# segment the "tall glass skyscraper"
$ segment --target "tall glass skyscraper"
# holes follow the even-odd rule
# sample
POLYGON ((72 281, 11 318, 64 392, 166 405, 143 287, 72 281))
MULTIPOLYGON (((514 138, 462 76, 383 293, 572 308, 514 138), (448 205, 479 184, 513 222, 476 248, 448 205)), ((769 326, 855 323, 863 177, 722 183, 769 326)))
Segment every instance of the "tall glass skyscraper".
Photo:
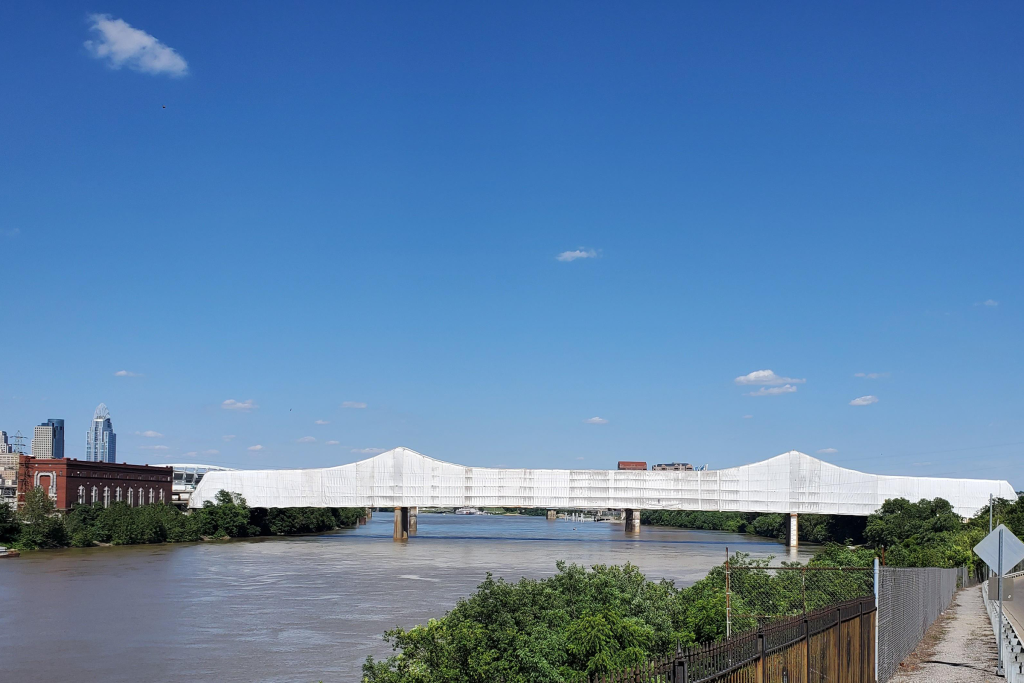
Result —
POLYGON ((32 457, 44 459, 64 459, 64 420, 51 418, 46 422, 35 427, 31 447, 32 457))
POLYGON ((101 404, 96 408, 90 429, 87 434, 86 454, 85 461, 91 461, 116 463, 116 435, 113 430, 109 412, 105 404, 101 404))

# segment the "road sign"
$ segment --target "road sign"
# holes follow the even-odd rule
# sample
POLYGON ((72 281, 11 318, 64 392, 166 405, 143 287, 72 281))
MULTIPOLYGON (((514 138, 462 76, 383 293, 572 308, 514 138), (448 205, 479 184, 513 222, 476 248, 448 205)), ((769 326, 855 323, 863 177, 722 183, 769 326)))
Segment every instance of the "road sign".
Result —
POLYGON ((974 551, 989 567, 995 573, 999 565, 999 538, 1001 530, 1003 537, 1002 562, 1003 571, 1005 572, 1024 560, 1024 543, 1002 524, 1001 524, 974 547, 974 551))

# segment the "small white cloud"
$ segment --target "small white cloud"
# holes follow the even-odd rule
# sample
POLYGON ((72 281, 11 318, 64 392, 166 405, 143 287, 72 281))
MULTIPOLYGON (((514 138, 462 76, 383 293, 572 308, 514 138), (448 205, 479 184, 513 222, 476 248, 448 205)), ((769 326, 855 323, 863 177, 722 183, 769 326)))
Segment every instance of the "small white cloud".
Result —
POLYGON ((256 445, 251 446, 246 450, 253 452, 261 451, 263 448, 263 446, 258 444, 256 445))
POLYGON ((346 401, 341 404, 341 408, 352 409, 364 409, 368 406, 365 402, 351 401, 346 401))
POLYGON ((787 384, 782 386, 764 387, 759 388, 758 391, 749 392, 745 395, 754 397, 763 396, 771 396, 797 392, 797 387, 787 384))
POLYGON ((142 432, 136 432, 136 434, 149 438, 163 438, 164 434, 151 430, 147 430, 142 432))
POLYGON ((10 238, 17 237, 20 233, 20 228, 12 228, 14 229, 9 229, 1 231, 0 232, 3 236, 10 238))
POLYGON ((125 370, 121 370, 114 373, 114 376, 119 377, 138 377, 142 376, 141 374, 125 370))
POLYGON ((339 445, 340 443, 339 441, 335 440, 330 440, 324 443, 326 443, 326 445, 339 445))
POLYGON ((999 307, 999 302, 992 299, 989 299, 983 302, 976 303, 975 306, 992 307, 999 307))
POLYGON ((806 379, 799 379, 779 376, 770 370, 760 370, 752 372, 746 375, 735 378, 734 382, 738 385, 758 385, 773 386, 787 384, 802 384, 806 382, 806 379))
POLYGON ((753 415, 748 414, 743 416, 743 419, 752 419, 753 417, 753 415))
POLYGON ((364 454, 376 454, 386 451, 382 448, 362 448, 360 449, 352 449, 351 453, 364 454))
POLYGON ((886 378, 891 374, 887 372, 873 372, 869 373, 859 372, 854 374, 854 376, 859 378, 874 379, 886 378))
POLYGON ((583 461, 584 459, 583 455, 578 457, 574 458, 579 461, 583 461))
POLYGON ((142 449, 149 450, 159 450, 161 451, 168 450, 168 447, 164 445, 144 445, 139 447, 142 449))
POLYGON ((152 74, 164 74, 176 77, 185 76, 188 71, 188 64, 176 51, 144 31, 134 28, 121 19, 116 19, 106 14, 92 14, 89 18, 91 24, 90 29, 98 34, 98 39, 86 41, 84 45, 93 57, 105 60, 110 68, 119 69, 125 66, 135 71, 152 74))
POLYGON ((237 435, 230 434, 232 435, 225 435, 221 438, 226 442, 229 442, 237 437, 235 436, 237 435))
POLYGON ((205 455, 217 455, 221 452, 220 451, 215 449, 210 449, 203 451, 204 456, 205 455))
POLYGON ((825 449, 820 449, 815 452, 825 455, 838 453, 838 450, 834 448, 823 448, 825 449))
POLYGON ((325 425, 330 424, 330 422, 325 420, 316 420, 314 424, 319 425, 325 425))
POLYGON ((597 416, 584 420, 584 423, 589 424, 602 425, 608 423, 608 420, 597 416))
POLYGON ((252 399, 241 402, 229 398, 222 403, 222 408, 226 410, 231 410, 245 412, 249 412, 260 407, 254 403, 252 399))
POLYGON ((864 406, 876 403, 879 401, 878 397, 870 395, 859 397, 854 399, 849 402, 849 405, 854 406, 864 406))
POLYGON ((313 443, 317 440, 314 437, 310 436, 306 436, 297 440, 298 443, 313 443))
POLYGON ((580 247, 579 249, 562 252, 556 256, 556 260, 563 262, 570 262, 578 259, 595 258, 598 256, 596 250, 580 247))
POLYGON ((197 455, 197 452, 193 451, 192 452, 188 452, 183 454, 184 457, 192 457, 197 455))

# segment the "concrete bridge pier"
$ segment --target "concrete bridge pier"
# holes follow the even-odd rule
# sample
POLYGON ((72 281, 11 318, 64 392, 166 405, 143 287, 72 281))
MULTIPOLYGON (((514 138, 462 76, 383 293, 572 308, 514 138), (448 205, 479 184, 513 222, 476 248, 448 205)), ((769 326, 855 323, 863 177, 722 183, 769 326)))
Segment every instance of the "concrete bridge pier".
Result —
POLYGON ((640 511, 635 509, 624 509, 625 523, 625 533, 640 533, 640 511))
POLYGON ((406 507, 395 507, 394 528, 394 534, 393 539, 396 541, 404 541, 409 539, 410 508, 406 507))
POLYGON ((798 534, 798 513, 789 513, 789 527, 788 546, 792 548, 797 548, 799 543, 798 534))
POLYGON ((409 523, 408 532, 410 536, 416 535, 417 529, 418 507, 409 507, 409 523))
POLYGON ((547 510, 546 517, 547 521, 553 521, 557 519, 557 511, 552 509, 553 510, 547 510))

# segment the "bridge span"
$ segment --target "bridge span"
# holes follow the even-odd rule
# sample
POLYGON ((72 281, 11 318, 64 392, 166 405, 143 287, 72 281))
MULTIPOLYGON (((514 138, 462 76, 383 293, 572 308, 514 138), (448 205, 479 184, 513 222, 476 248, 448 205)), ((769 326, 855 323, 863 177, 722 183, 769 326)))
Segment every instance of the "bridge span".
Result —
POLYGON ((334 467, 313 469, 211 471, 205 475, 190 497, 189 507, 200 507, 222 490, 241 494, 252 507, 391 507, 395 509, 395 539, 404 539, 415 530, 418 507, 522 507, 556 509, 625 509, 627 533, 639 531, 639 510, 701 510, 790 514, 791 546, 796 544, 797 515, 804 513, 866 516, 876 511, 886 499, 901 497, 914 501, 939 497, 947 499, 960 516, 971 516, 988 504, 989 495, 1013 499, 1016 494, 1008 481, 974 479, 876 475, 843 468, 794 450, 759 462, 720 470, 688 471, 570 470, 469 467, 437 460, 401 446, 359 462, 334 467))

